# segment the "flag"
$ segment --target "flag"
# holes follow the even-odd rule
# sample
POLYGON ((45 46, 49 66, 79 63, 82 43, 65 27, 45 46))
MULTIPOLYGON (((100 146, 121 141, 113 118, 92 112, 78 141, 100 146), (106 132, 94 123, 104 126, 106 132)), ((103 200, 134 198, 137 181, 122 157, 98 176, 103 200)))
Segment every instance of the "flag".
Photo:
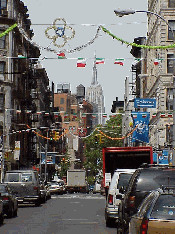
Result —
POLYGON ((82 118, 86 118, 86 114, 84 112, 82 115, 82 118))
POLYGON ((158 65, 162 59, 155 59, 154 61, 154 65, 158 65))
POLYGON ((21 110, 16 110, 17 113, 21 113, 21 110))
POLYGON ((153 113, 152 118, 155 118, 156 117, 156 113, 153 113))
POLYGON ((146 118, 148 116, 146 114, 142 114, 142 118, 146 118))
POLYGON ((104 64, 104 58, 96 58, 96 64, 104 64))
POLYGON ((64 115, 64 118, 68 118, 68 114, 66 112, 64 115))
POLYGON ((44 113, 46 114, 44 115, 49 116, 49 113, 47 112, 44 113))
POLYGON ((165 113, 161 113, 161 117, 164 118, 165 117, 165 113))
POLYGON ((114 64, 118 64, 122 66, 124 65, 124 59, 115 59, 115 60, 114 64))
POLYGON ((137 114, 132 114, 133 119, 134 118, 137 118, 137 114))
POLYGON ((56 55, 58 55, 58 59, 65 59, 66 58, 64 53, 63 52, 58 54, 56 55))
POLYGON ((173 115, 170 111, 168 114, 168 117, 172 118, 173 116, 173 115))
POLYGON ((77 114, 75 112, 73 115, 73 118, 77 118, 77 114))
POLYGON ((106 118, 107 118, 107 114, 103 114, 103 117, 106 118))
POLYGON ((78 58, 77 65, 77 67, 85 67, 86 65, 86 59, 82 58, 78 58))
POLYGON ((40 111, 38 111, 37 114, 42 114, 42 112, 40 111))
POLYGON ((96 114, 92 114, 92 118, 96 118, 96 114))

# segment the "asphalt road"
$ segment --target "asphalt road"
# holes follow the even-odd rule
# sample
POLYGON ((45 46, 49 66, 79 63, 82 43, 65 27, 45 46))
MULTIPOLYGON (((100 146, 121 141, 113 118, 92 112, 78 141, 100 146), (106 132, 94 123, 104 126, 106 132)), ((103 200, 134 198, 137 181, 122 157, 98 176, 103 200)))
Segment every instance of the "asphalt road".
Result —
POLYGON ((75 194, 57 195, 53 195, 51 199, 44 204, 42 203, 40 207, 36 207, 32 205, 28 205, 20 206, 18 210, 18 216, 14 218, 9 219, 5 217, 4 224, 0 228, 0 233, 3 234, 58 234, 56 233, 71 234, 77 233, 84 234, 88 234, 92 233, 99 234, 116 233, 116 228, 107 228, 106 225, 104 215, 105 201, 105 197, 98 194, 88 195, 90 194, 81 194, 77 193, 75 194))

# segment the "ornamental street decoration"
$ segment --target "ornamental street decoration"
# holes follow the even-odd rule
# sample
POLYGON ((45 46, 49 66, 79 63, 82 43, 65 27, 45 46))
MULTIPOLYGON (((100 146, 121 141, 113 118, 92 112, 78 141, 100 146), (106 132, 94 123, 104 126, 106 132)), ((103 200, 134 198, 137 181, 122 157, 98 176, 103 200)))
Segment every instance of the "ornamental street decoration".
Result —
POLYGON ((59 48, 64 47, 67 42, 73 38, 74 38, 75 34, 75 30, 71 27, 69 25, 68 27, 64 18, 58 18, 54 20, 53 25, 49 27, 45 30, 45 34, 47 38, 51 39, 53 43, 53 45, 59 48), (68 29, 72 31, 72 35, 69 37, 68 38, 65 34, 65 29, 68 29), (56 43, 56 40, 59 38, 63 38, 64 41, 63 44, 60 45, 56 43), (57 21, 62 21, 64 22, 62 27, 57 27, 56 25, 57 21), (50 36, 48 33, 49 30, 53 30, 55 31, 55 35, 54 36, 50 36))
POLYGON ((150 113, 148 112, 132 112, 132 114, 134 129, 137 125, 137 129, 133 132, 132 138, 132 142, 144 142, 149 143, 149 127, 150 113))

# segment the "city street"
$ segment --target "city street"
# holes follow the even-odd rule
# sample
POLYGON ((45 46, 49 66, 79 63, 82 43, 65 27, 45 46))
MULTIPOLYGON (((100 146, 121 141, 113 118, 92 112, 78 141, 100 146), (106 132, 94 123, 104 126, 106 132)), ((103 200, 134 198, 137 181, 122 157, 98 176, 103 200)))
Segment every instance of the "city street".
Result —
POLYGON ((85 194, 73 193, 75 194, 57 195, 52 195, 52 198, 45 203, 38 207, 31 205, 24 205, 19 207, 18 214, 16 218, 9 219, 5 217, 4 223, 0 228, 0 233, 3 234, 46 234, 50 233, 53 234, 62 233, 66 234, 75 233, 81 233, 85 234, 94 233, 102 233, 104 234, 109 233, 111 234, 116 233, 116 228, 107 228, 106 225, 104 215, 105 201, 105 197, 98 194, 85 194))

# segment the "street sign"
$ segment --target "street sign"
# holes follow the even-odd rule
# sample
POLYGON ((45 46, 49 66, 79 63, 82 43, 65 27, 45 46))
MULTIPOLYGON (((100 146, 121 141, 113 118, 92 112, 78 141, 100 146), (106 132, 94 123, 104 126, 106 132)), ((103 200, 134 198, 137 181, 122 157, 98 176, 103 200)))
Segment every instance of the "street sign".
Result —
POLYGON ((156 108, 156 99, 147 99, 139 98, 135 98, 134 101, 134 107, 137 108, 156 108))

